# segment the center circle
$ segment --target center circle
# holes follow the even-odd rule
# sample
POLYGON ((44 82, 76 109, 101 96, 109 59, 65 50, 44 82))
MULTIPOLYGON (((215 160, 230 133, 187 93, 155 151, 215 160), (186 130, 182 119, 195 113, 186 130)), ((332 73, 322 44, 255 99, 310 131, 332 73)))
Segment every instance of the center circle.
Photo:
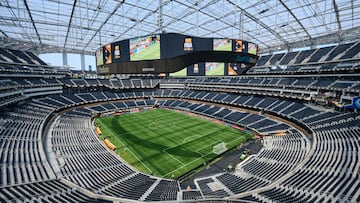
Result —
POLYGON ((175 127, 175 123, 173 122, 169 122, 161 120, 156 119, 155 121, 154 119, 154 121, 150 123, 148 127, 151 129, 156 129, 167 128, 171 128, 175 127))

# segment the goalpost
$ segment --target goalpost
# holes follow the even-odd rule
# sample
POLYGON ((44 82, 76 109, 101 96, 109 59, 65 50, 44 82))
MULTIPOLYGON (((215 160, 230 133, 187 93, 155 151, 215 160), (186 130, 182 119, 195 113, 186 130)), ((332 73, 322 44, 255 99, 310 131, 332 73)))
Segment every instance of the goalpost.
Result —
POLYGON ((217 155, 221 154, 227 150, 226 145, 226 143, 224 142, 222 142, 218 144, 213 147, 213 153, 217 155))

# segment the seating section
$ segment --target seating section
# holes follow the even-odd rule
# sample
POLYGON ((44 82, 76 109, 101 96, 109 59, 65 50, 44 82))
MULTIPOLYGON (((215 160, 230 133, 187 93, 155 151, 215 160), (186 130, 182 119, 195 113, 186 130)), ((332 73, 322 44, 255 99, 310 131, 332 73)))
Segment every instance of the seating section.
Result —
POLYGON ((45 153, 42 146, 41 137, 39 134, 42 124, 45 120, 46 116, 54 109, 40 106, 31 102, 1 111, 0 116, 0 150, 1 148, 0 159, 1 171, 0 186, 10 186, 19 184, 35 182, 49 179, 55 177, 48 163, 47 164, 45 153))
POLYGON ((3 61, 15 63, 21 63, 39 65, 46 65, 40 58, 31 52, 25 52, 17 50, 6 49, 0 48, 0 61, 3 61))
MULTIPOLYGON (((79 99, 86 103, 94 98, 98 101, 110 99, 117 99, 124 96, 128 98, 141 97, 145 96, 149 97, 169 95, 173 97, 182 96, 180 95, 184 90, 158 89, 152 90, 160 83, 168 83, 174 80, 163 79, 165 80, 147 79, 142 80, 136 79, 89 79, 85 80, 64 78, 62 79, 36 78, 24 78, 17 77, 13 78, 8 78, 0 80, 0 98, 4 98, 0 104, 2 107, 25 99, 31 96, 54 94, 63 92, 63 88, 95 87, 100 88, 108 89, 98 94, 96 92, 92 93, 83 93, 85 98, 78 93, 79 99), (113 91, 120 91, 121 95, 114 94, 113 91)), ((272 78, 260 79, 254 78, 224 79, 220 80, 212 79, 206 79, 202 79, 182 80, 189 88, 194 90, 206 88, 210 90, 217 88, 221 90, 230 88, 235 90, 246 91, 242 93, 285 97, 286 98, 290 97, 296 99, 307 99, 317 90, 321 94, 325 94, 330 91, 334 91, 345 94, 356 94, 360 92, 359 81, 352 79, 341 79, 335 80, 332 78, 324 78, 314 79, 306 78, 302 79, 288 78, 272 78)), ((202 91, 201 93, 197 92, 196 95, 188 95, 195 92, 188 92, 183 95, 207 101, 222 100, 226 103, 233 102, 247 106, 258 106, 254 104, 262 106, 267 105, 258 103, 264 98, 254 96, 250 99, 246 96, 240 97, 236 96, 237 100, 232 95, 221 93, 202 91)), ((177 83, 181 80, 175 80, 177 83)))
POLYGON ((359 84, 359 81, 352 79, 345 79, 323 78, 314 79, 312 78, 294 78, 290 77, 288 78, 268 77, 270 78, 255 79, 257 78, 235 80, 233 79, 225 79, 222 81, 216 81, 212 79, 208 79, 205 83, 203 80, 197 79, 194 81, 187 83, 190 89, 194 89, 208 87, 211 89, 218 88, 227 89, 231 88, 240 90, 246 87, 250 87, 253 92, 271 92, 277 91, 281 94, 285 95, 288 94, 292 95, 294 91, 300 91, 307 92, 311 89, 323 91, 335 90, 339 90, 347 92, 360 92, 355 86, 359 84), (283 90, 284 86, 288 89, 293 91, 285 92, 283 90), (261 87, 258 91, 258 87, 261 87))
POLYGON ((70 187, 62 182, 55 180, 50 180, 29 184, 25 184, 8 187, 4 187, 0 188, 0 202, 49 202, 81 202, 104 203, 110 203, 113 201, 90 197, 87 195, 79 191, 78 189, 70 187))
POLYGON ((235 175, 227 173, 225 173, 221 175, 216 177, 217 179, 218 180, 226 186, 229 190, 235 194, 252 190, 257 188, 262 187, 267 185, 267 182, 263 181, 253 177, 247 178, 241 178, 235 175))
POLYGON ((94 135, 88 117, 62 116, 56 123, 57 127, 53 129, 51 138, 52 150, 56 154, 56 158, 63 163, 59 168, 62 176, 71 181, 74 182, 83 187, 95 191, 102 187, 101 184, 114 182, 135 172, 133 171, 107 151, 106 149, 98 140, 94 135), (77 139, 77 142, 72 141, 77 139))
POLYGON ((167 78, 163 79, 134 77, 103 79, 97 77, 95 72, 77 71, 50 67, 33 53, 22 51, 0 48, 0 154, 0 202, 119 202, 132 200, 139 201, 194 201, 229 197, 235 195, 240 202, 360 202, 360 162, 359 158, 360 116, 359 112, 343 112, 321 108, 313 104, 312 99, 324 98, 339 101, 342 95, 349 98, 360 96, 360 83, 357 74, 360 69, 360 41, 315 49, 265 55, 260 57, 256 67, 249 70, 247 75, 236 77, 167 78), (263 135, 261 152, 252 155, 235 168, 234 172, 226 172, 196 179, 194 184, 198 187, 190 191, 182 190, 178 181, 159 178, 136 171, 111 152, 100 142, 94 131, 91 117, 98 113, 146 106, 151 107, 156 106, 192 112, 222 121, 228 124, 253 130, 263 135), (306 128, 308 132, 301 132, 288 122, 282 123, 269 115, 276 115, 306 128), (92 75, 91 79, 76 79, 76 74, 80 78, 92 75), (256 192, 241 194, 259 188, 256 192))
POLYGON ((195 200, 202 199, 202 195, 201 195, 200 191, 183 191, 183 194, 182 199, 185 200, 195 200))
MULTIPOLYGON (((161 180, 159 183, 156 183, 157 179, 137 172, 130 168, 111 153, 99 142, 93 131, 90 116, 85 116, 74 112, 60 117, 55 124, 50 138, 51 142, 51 150, 58 162, 53 162, 52 166, 59 169, 60 176, 80 186, 98 194, 103 194, 130 199, 139 200, 150 187, 154 184, 158 184, 146 198, 150 201, 172 200, 176 200, 177 196, 178 186, 177 182, 161 180), (57 163, 61 163, 59 166, 57 163)), ((98 110, 93 108, 94 112, 98 110)))
POLYGON ((107 195, 120 197, 128 199, 139 200, 148 189, 155 183, 156 179, 155 179, 143 174, 136 174, 136 175, 124 181, 120 184, 111 185, 111 186, 104 189, 103 193, 107 195))
POLYGON ((218 194, 218 190, 231 191, 231 194, 236 194, 248 191, 268 185, 282 177, 295 167, 302 161, 310 150, 310 142, 299 133, 290 133, 282 136, 270 136, 264 137, 263 144, 263 149, 256 155, 250 158, 239 168, 235 170, 234 174, 226 173, 217 176, 213 179, 206 181, 203 179, 197 180, 201 190, 206 197, 218 197, 229 196, 222 193, 218 194), (223 187, 222 189, 218 187, 214 191, 207 185, 212 182, 220 182, 223 187))
POLYGON ((350 43, 332 46, 315 49, 286 53, 286 54, 282 53, 270 55, 265 55, 260 57, 257 63, 258 67, 266 66, 283 65, 302 64, 311 63, 315 63, 332 61, 341 60, 352 59, 357 56, 357 58, 359 53, 360 47, 360 42, 356 42, 354 43, 350 43))
POLYGON ((204 197, 209 198, 219 198, 229 196, 229 195, 224 189, 220 189, 212 190, 209 186, 208 184, 212 184, 216 182, 215 181, 213 178, 203 178, 205 179, 198 180, 196 181, 199 187, 199 188, 204 196, 204 197))
POLYGON ((358 155, 359 153, 359 142, 360 128, 354 123, 359 123, 360 119, 359 114, 333 114, 327 113, 317 117, 317 119, 306 120, 312 127, 316 133, 313 139, 315 146, 315 150, 309 160, 300 168, 295 170, 293 174, 275 188, 253 195, 254 198, 267 199, 274 201, 287 202, 301 201, 302 202, 312 202, 316 201, 323 202, 336 200, 342 202, 359 202, 360 198, 359 187, 360 189, 359 172, 360 164, 358 155))
MULTIPOLYGON (((285 201, 322 202, 327 201, 360 202, 359 151, 359 113, 347 113, 325 110, 316 106, 298 101, 245 93, 226 92, 197 89, 196 85, 231 88, 239 86, 252 88, 256 86, 278 88, 310 88, 337 91, 357 91, 358 81, 310 78, 293 80, 289 78, 236 78, 160 79, 90 79, 84 80, 64 78, 58 79, 13 77, 0 80, 0 94, 1 102, 5 98, 15 97, 22 93, 9 94, 9 92, 38 87, 62 86, 65 92, 31 98, 25 97, 23 102, 4 105, 0 114, 0 141, 1 157, 0 201, 7 202, 15 201, 64 202, 78 201, 87 202, 107 202, 107 200, 93 198, 102 195, 142 201, 178 201, 180 188, 177 180, 166 180, 137 172, 115 156, 102 145, 94 133, 90 117, 99 112, 158 105, 162 107, 184 110, 218 119, 231 124, 249 128, 263 134, 269 134, 262 139, 263 149, 258 153, 250 157, 231 173, 223 173, 201 178, 196 180, 197 189, 192 191, 181 191, 182 200, 193 200, 205 198, 221 198, 239 194, 240 201, 285 201), (290 119, 310 128, 314 133, 309 135, 299 132, 287 124, 268 118, 267 113, 275 114, 284 118, 290 119), (159 83, 183 83, 188 85, 186 89, 164 89, 158 88, 159 83), (52 114, 58 118, 50 121, 52 125, 49 136, 42 135, 44 125, 52 114), (241 193, 270 185, 278 180, 276 185, 266 190, 242 197, 241 193), (88 104, 59 115, 53 114, 54 111, 76 106, 80 104, 88 104), (240 109, 245 108, 255 111, 263 110, 265 114, 255 114, 240 109), (69 186, 68 181, 77 184, 83 190, 69 186), (84 194, 83 189, 89 193, 84 194)), ((323 51, 318 50, 301 60, 324 60, 327 56, 318 57, 323 51)), ((341 57, 340 53, 333 58, 341 57)), ((351 45, 347 50, 353 50, 351 45)))
POLYGON ((172 200, 176 200, 177 198, 177 193, 179 190, 179 186, 177 181, 161 180, 159 183, 149 195, 147 196, 145 200, 148 201, 159 201, 172 200))

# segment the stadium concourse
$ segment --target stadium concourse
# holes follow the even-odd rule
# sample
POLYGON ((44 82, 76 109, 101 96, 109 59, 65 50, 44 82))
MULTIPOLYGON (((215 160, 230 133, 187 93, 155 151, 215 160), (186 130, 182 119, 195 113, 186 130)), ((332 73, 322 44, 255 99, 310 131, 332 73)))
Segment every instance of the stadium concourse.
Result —
POLYGON ((245 202, 360 202, 359 156, 360 152, 360 115, 348 98, 360 96, 360 86, 358 74, 360 67, 359 41, 349 44, 285 54, 276 54, 260 57, 257 68, 253 68, 248 74, 238 77, 161 78, 149 77, 139 77, 103 79, 75 79, 66 76, 75 74, 70 71, 62 71, 48 66, 32 53, 0 48, 1 72, 0 85, 1 110, 0 117, 1 147, 0 202, 74 202, 190 201, 200 201, 221 200, 245 202), (96 135, 92 119, 98 113, 126 111, 152 107, 173 109, 217 119, 232 125, 249 129, 262 135, 262 149, 237 166, 234 171, 207 175, 195 179, 193 189, 182 188, 178 180, 162 178, 140 172, 105 147, 96 135), (271 69, 272 64, 287 64, 287 69, 271 69), (318 62, 316 66, 308 65, 314 62, 318 62), (332 61, 325 65, 322 61, 332 61), (351 63, 342 62, 350 59, 351 63))

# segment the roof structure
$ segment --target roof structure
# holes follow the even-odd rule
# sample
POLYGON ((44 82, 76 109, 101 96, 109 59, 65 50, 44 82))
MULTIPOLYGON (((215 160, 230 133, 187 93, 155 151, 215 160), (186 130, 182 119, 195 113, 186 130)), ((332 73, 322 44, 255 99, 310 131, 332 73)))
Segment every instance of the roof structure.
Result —
POLYGON ((0 46, 3 47, 34 51, 40 53, 60 52, 93 54, 100 45, 120 40, 154 33, 173 32, 203 37, 238 38, 252 41, 260 45, 262 52, 267 52, 285 49, 322 44, 340 43, 359 39, 360 33, 360 0, 204 0, 94 0, 0 0, 0 46))

